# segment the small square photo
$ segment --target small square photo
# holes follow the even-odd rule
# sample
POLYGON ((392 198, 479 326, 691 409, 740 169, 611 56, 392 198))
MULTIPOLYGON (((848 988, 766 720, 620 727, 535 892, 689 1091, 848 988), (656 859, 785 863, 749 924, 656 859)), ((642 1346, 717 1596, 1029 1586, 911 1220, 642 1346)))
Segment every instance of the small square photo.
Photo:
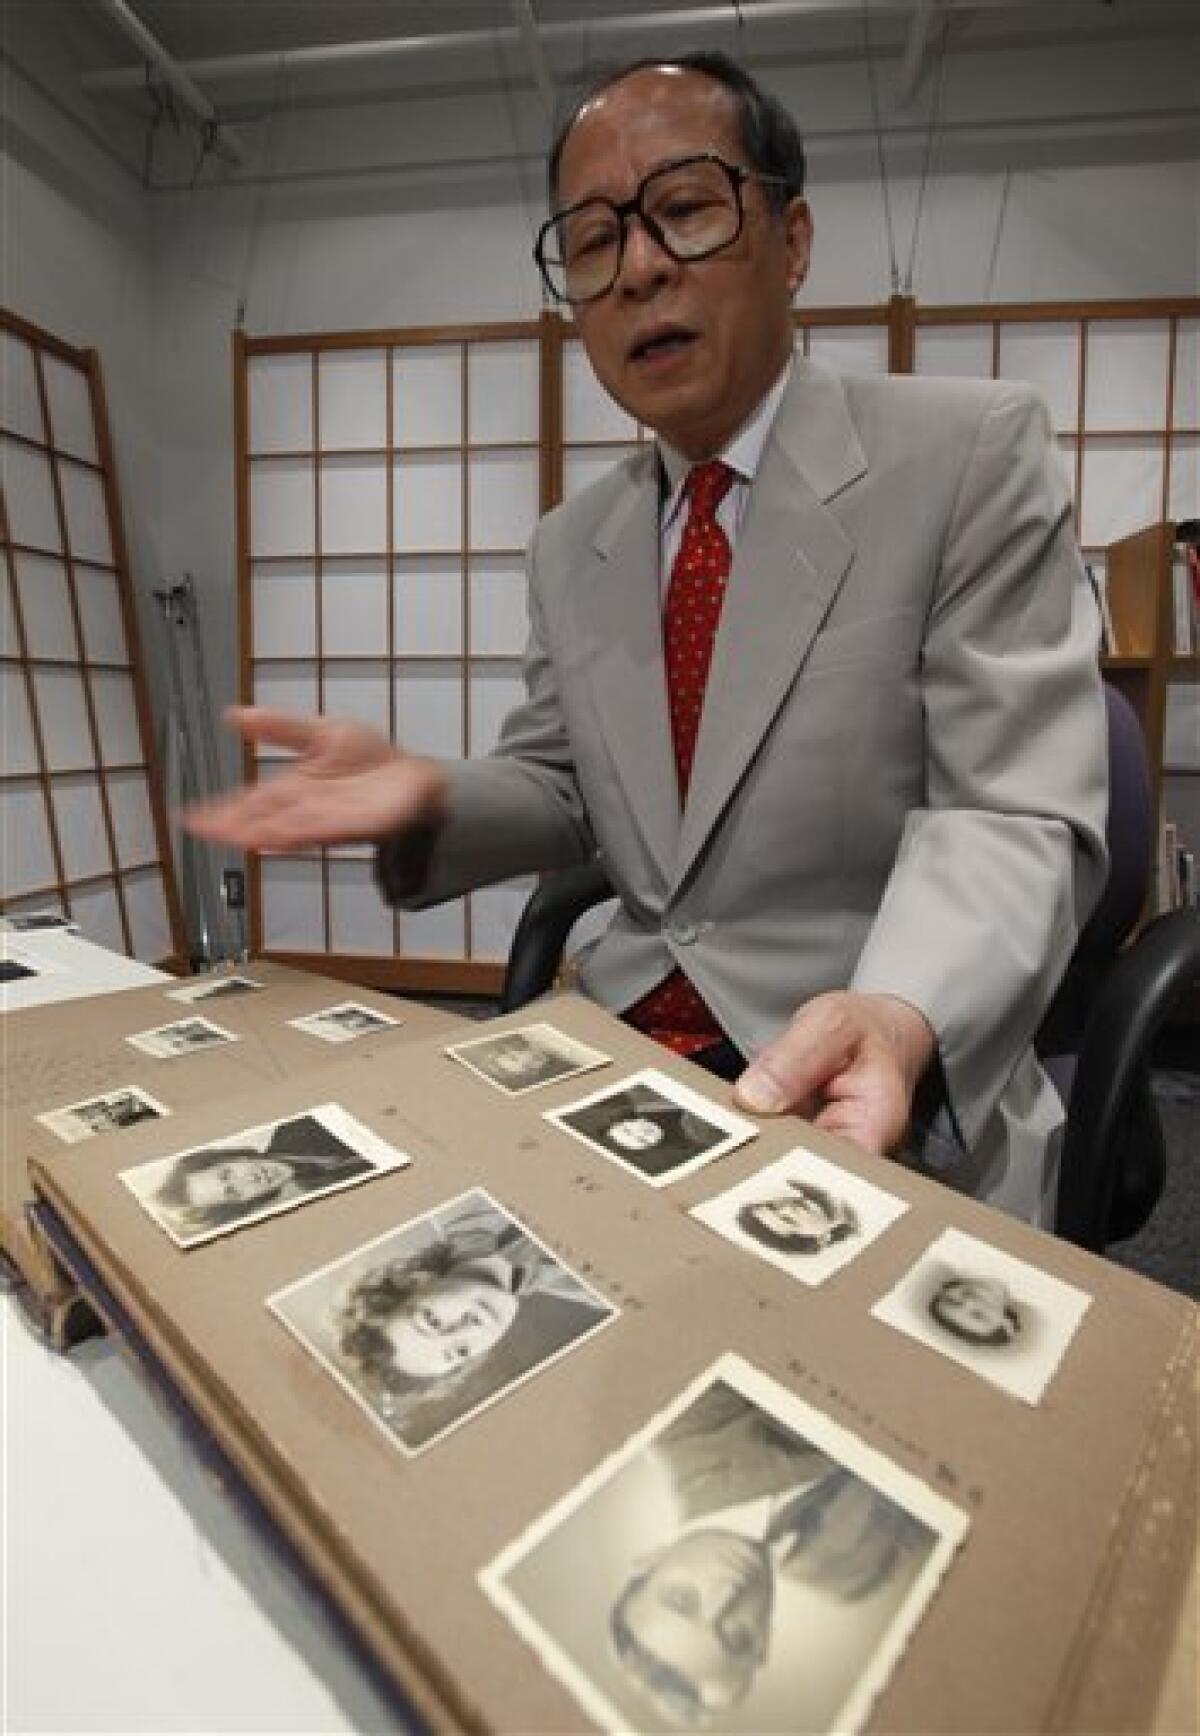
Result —
POLYGON ((808 1285, 817 1286, 848 1264, 907 1210, 907 1203, 800 1146, 721 1194, 692 1208, 692 1215, 734 1245, 808 1285))
POLYGON ((262 989, 264 985, 250 976, 232 974, 208 977, 165 992, 167 998, 187 1003, 195 1003, 214 999, 234 997, 262 989))
POLYGON ((675 1182, 758 1135, 758 1127, 655 1069, 646 1069, 576 1103, 543 1114, 545 1119, 656 1188, 675 1182))
POLYGON ((1026 1403, 1037 1404, 1060 1364, 1092 1300, 1086 1293, 989 1244, 949 1228, 931 1244, 923 1256, 871 1310, 872 1315, 1026 1403))
POLYGON ((290 1025, 325 1042, 338 1044, 351 1041, 358 1037, 398 1025, 401 1021, 368 1006, 347 1000, 287 1021, 290 1025))
POLYGON ((196 1017, 177 1021, 127 1036, 126 1041, 143 1052, 161 1059, 181 1057, 240 1040, 236 1034, 204 1018, 196 1017))
POLYGON ((419 1453, 576 1347, 616 1316, 616 1309, 574 1273, 516 1218, 481 1189, 473 1189, 402 1225, 269 1297, 267 1305, 374 1423, 406 1454, 419 1453))
POLYGON ((445 1052, 495 1088, 514 1096, 610 1063, 610 1057, 579 1042, 547 1023, 538 1023, 449 1046, 445 1052))
POLYGON ((115 1131, 143 1121, 168 1116, 171 1110, 136 1085, 128 1085, 91 1098, 36 1115, 37 1121, 66 1143, 73 1144, 98 1135, 115 1131))
POLYGON ((329 1102, 295 1116, 246 1129, 206 1145, 190 1148, 121 1172, 120 1179, 151 1218, 181 1248, 189 1248, 326 1195, 407 1166, 412 1159, 391 1146, 339 1106, 329 1102))

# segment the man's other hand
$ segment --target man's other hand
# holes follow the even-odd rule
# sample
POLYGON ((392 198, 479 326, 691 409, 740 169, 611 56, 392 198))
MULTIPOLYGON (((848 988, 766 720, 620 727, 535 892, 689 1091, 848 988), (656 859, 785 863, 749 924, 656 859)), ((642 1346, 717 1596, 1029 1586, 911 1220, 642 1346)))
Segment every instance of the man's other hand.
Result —
POLYGON ((358 723, 300 716, 266 708, 232 707, 225 719, 248 743, 281 747, 294 755, 268 780, 183 811, 182 824, 198 837, 252 851, 277 851, 378 839, 407 826, 434 822, 444 810, 447 797, 446 778, 434 762, 396 749, 376 732, 358 723))
POLYGON ((925 1017, 907 1002, 891 996, 848 991, 819 995, 798 1010, 785 1030, 761 1052, 735 1085, 734 1103, 758 1115, 794 1112, 829 1130, 842 1134, 880 1156, 898 1149, 908 1127, 916 1084, 935 1053, 935 1036, 925 1017))

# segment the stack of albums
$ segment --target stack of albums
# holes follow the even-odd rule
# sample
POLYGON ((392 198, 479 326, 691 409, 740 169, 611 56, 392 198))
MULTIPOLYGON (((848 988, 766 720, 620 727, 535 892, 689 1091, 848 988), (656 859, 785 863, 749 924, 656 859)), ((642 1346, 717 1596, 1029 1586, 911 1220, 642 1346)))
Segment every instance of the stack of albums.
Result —
POLYGON ((88 1163, 97 1141, 151 1123, 167 1150, 174 1118, 204 1103, 229 1102, 280 1079, 308 1077, 356 1056, 385 1055, 401 1043, 458 1027, 455 1016, 365 989, 348 994, 345 984, 261 960, 245 967, 182 980, 165 977, 150 985, 7 1012, 1 1021, 4 1128, 0 1165, 0 1257, 14 1275, 20 1299, 48 1340, 61 1346, 95 1328, 94 1315, 31 1226, 27 1213, 32 1197, 27 1165, 40 1155, 68 1146, 76 1148, 78 1164, 88 1163))
POLYGON ((570 994, 489 1025, 416 1042, 230 1103, 96 1137, 85 1165, 64 1145, 33 1164, 40 1226, 116 1328, 216 1445, 230 1473, 385 1674, 402 1706, 438 1730, 571 1731, 1097 1731, 1147 1723, 1195 1537, 1197 1312, 1189 1302, 793 1120, 754 1122, 731 1111, 729 1090, 570 994))

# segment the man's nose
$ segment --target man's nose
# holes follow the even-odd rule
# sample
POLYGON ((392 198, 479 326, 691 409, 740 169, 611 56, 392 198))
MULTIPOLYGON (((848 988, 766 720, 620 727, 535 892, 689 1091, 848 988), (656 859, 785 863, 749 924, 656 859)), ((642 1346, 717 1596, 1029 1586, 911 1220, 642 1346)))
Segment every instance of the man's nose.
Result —
POLYGON ((624 248, 618 278, 618 289, 624 293, 636 295, 667 281, 677 268, 677 263, 651 233, 644 220, 636 214, 631 214, 627 219, 624 248))

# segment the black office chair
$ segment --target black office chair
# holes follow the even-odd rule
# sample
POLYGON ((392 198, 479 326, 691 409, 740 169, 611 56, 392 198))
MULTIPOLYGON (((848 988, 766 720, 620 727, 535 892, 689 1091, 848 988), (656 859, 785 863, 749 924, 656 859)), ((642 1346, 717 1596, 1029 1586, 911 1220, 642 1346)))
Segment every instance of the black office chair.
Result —
MULTIPOLYGON (((1081 935, 1065 975, 1038 1034, 1035 1046, 1067 1109, 1055 1233, 1095 1252, 1132 1235, 1146 1223, 1163 1190, 1166 1166, 1163 1137, 1150 1086, 1150 1058, 1155 1035, 1186 991, 1200 984, 1200 912, 1180 909, 1154 919, 1126 946, 1145 905, 1152 871, 1156 825, 1144 740, 1136 711, 1117 689, 1106 683, 1110 773, 1108 836, 1111 864, 1106 890, 1081 935)), ((587 909, 615 896, 601 863, 596 861, 560 872, 544 881, 528 901, 513 939, 501 999, 502 1011, 517 1010, 553 987, 570 930, 587 909)))

